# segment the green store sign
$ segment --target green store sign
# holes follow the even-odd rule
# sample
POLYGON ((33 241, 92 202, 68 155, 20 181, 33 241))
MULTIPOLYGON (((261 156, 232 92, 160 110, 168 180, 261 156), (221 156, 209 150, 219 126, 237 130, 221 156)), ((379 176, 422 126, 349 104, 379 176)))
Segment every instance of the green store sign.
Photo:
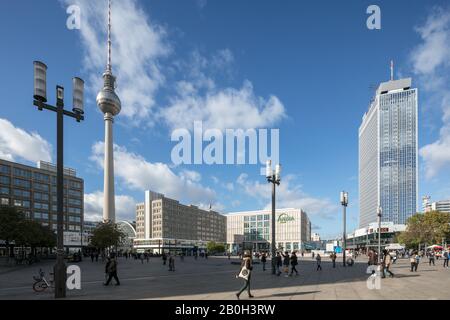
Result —
POLYGON ((294 217, 287 215, 289 214, 284 213, 280 215, 279 216, 277 222, 280 223, 286 223, 290 221, 295 221, 294 217))

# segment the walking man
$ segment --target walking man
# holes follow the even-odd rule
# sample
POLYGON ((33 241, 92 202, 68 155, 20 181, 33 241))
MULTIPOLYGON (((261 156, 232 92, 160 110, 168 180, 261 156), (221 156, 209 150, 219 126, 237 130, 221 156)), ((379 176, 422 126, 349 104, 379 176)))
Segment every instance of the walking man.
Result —
POLYGON ((418 267, 420 260, 420 256, 416 251, 415 258, 416 261, 415 262, 414 271, 417 272, 418 267))
POLYGON ((435 255, 434 251, 431 251, 429 254, 429 263, 430 267, 432 263, 434 267, 435 265, 435 255))
POLYGON ((117 275, 117 262, 114 256, 112 256, 107 258, 107 262, 105 268, 105 272, 108 276, 107 282, 103 284, 106 286, 108 286, 112 279, 113 277, 116 282, 116 285, 119 286, 120 284, 120 282, 117 275))
POLYGON ((175 271, 175 260, 173 256, 174 255, 169 254, 169 271, 175 271))
POLYGON ((277 252, 275 259, 275 263, 277 272, 277 276, 280 276, 282 272, 281 272, 280 268, 282 267, 282 258, 280 252, 277 252))
POLYGON ((290 276, 292 276, 295 270, 296 276, 298 276, 298 272, 296 268, 296 265, 298 265, 298 259, 295 252, 293 252, 290 258, 291 266, 291 271, 290 276))
POLYGON ((90 255, 91 259, 91 262, 94 262, 94 257, 95 259, 94 254, 92 251, 90 255))
POLYGON ((261 262, 263 266, 263 271, 266 271, 266 261, 267 261, 266 257, 266 253, 263 253, 261 257, 261 262))
POLYGON ((167 256, 164 252, 162 255, 163 265, 166 265, 167 260, 167 256))
POLYGON ((333 268, 337 267, 336 266, 336 259, 337 257, 334 251, 330 256, 331 259, 333 264, 333 268))
POLYGON ((241 265, 241 267, 239 275, 236 275, 236 278, 241 277, 245 280, 244 285, 236 295, 236 296, 239 301, 241 293, 247 289, 248 296, 249 298, 253 298, 254 297, 251 293, 250 288, 251 276, 253 268, 252 263, 252 259, 251 255, 249 251, 245 251, 243 259, 241 265))
POLYGON ((317 267, 316 271, 321 270, 322 270, 321 263, 321 257, 319 253, 317 253, 316 259, 317 263, 317 267))
POLYGON ((443 267, 445 268, 449 268, 449 252, 447 249, 443 254, 444 259, 444 263, 443 267))

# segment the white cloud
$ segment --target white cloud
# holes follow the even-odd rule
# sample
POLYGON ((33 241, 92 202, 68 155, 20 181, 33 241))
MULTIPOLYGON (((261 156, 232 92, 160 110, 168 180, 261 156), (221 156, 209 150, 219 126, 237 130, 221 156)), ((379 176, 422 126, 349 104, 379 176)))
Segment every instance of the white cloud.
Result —
MULTIPOLYGON (((211 189, 200 184, 201 175, 194 171, 184 170, 178 175, 171 170, 168 165, 161 163, 152 163, 147 161, 140 155, 130 152, 124 147, 114 145, 115 176, 122 180, 127 188, 140 191, 151 190, 162 193, 169 197, 179 200, 185 199, 190 201, 194 204, 206 203, 209 207, 209 203, 216 204, 216 193, 211 189)), ((93 145, 91 160, 95 161, 99 166, 103 168, 104 151, 104 142, 98 142, 93 145)))
MULTIPOLYGON (((112 56, 113 72, 117 79, 117 90, 122 103, 122 110, 121 115, 129 119, 135 125, 145 122, 149 123, 154 120, 150 116, 155 104, 154 97, 158 88, 162 85, 165 79, 158 64, 158 59, 168 55, 170 48, 165 41, 166 33, 164 28, 155 24, 142 9, 135 0, 113 1, 112 16, 112 35, 113 49, 112 56)), ((102 81, 101 76, 106 67, 107 53, 106 47, 107 15, 107 1, 73 0, 63 0, 68 5, 77 4, 81 9, 81 15, 82 21, 80 33, 85 54, 84 66, 89 73, 91 84, 88 89, 95 95, 102 87, 102 81)))
POLYGON ((161 112, 162 116, 171 129, 183 128, 189 129, 193 127, 194 121, 203 121, 203 128, 215 128, 219 129, 236 128, 263 128, 270 127, 277 123, 286 116, 284 107, 280 100, 275 96, 270 96, 267 100, 255 95, 252 84, 248 81, 245 81, 241 89, 229 88, 220 90, 210 89, 205 95, 201 95, 191 83, 189 86, 184 83, 178 92, 178 96, 172 99, 170 105, 161 112))
POLYGON ((450 80, 450 11, 442 8, 434 8, 424 25, 416 29, 423 41, 411 52, 411 60, 414 72, 418 77, 421 87, 432 96, 429 100, 430 105, 435 101, 439 101, 443 114, 442 120, 443 126, 440 131, 439 138, 434 142, 425 146, 420 149, 420 154, 424 162, 425 174, 427 178, 431 178, 435 176, 442 170, 450 166, 450 88, 449 84, 450 80))
MULTIPOLYGON (((87 221, 103 221, 103 192, 97 190, 96 192, 85 194, 84 199, 85 206, 84 219, 87 221)), ((129 196, 123 195, 115 195, 116 221, 135 221, 136 215, 135 207, 136 203, 135 199, 129 196)))
MULTIPOLYGON (((276 194, 277 207, 284 208, 300 208, 306 211, 310 217, 315 215, 324 218, 331 218, 332 213, 337 210, 337 206, 328 199, 322 198, 317 198, 310 196, 303 191, 300 185, 294 185, 295 176, 291 175, 286 175, 283 179, 281 183, 277 188, 277 196, 276 194)), ((268 183, 263 183, 259 181, 250 181, 247 174, 241 174, 237 180, 237 184, 243 187, 245 193, 255 198, 261 199, 266 205, 266 209, 271 208, 271 185, 268 183)))
POLYGON ((240 88, 229 87, 221 88, 215 81, 215 75, 232 77, 233 66, 235 59, 230 49, 222 49, 208 56, 204 56, 197 50, 193 51, 187 61, 177 61, 175 64, 179 72, 184 75, 184 79, 176 82, 174 95, 169 100, 167 107, 160 110, 158 117, 163 119, 171 129, 184 128, 191 129, 194 121, 202 121, 205 128, 215 128, 219 129, 234 128, 263 128, 270 127, 286 117, 284 106, 277 96, 271 95, 267 98, 260 97, 255 93, 252 83, 246 79, 240 88))
POLYGON ((20 128, 16 127, 10 122, 7 120, 0 118, 0 158, 7 160, 14 161, 18 158, 32 162, 36 162, 40 160, 51 162, 52 146, 38 134, 33 132, 30 133, 20 128))

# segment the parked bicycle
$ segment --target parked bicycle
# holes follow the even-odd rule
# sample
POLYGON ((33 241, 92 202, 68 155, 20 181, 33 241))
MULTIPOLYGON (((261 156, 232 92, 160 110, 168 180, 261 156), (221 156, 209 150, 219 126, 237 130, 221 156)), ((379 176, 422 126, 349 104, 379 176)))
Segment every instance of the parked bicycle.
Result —
MULTIPOLYGON (((38 277, 34 276, 33 275, 33 279, 36 281, 33 285, 33 290, 36 292, 42 292, 49 288, 54 290, 54 279, 46 279, 45 277, 45 273, 40 268, 38 277)), ((52 276, 53 276, 53 273, 48 274, 52 276)))

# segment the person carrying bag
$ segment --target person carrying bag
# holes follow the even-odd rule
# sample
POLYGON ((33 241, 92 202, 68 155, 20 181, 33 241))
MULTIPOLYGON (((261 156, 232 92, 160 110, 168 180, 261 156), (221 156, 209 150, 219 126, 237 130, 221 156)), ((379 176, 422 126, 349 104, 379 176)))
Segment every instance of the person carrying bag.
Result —
POLYGON ((252 259, 251 255, 249 251, 245 251, 243 259, 241 264, 241 268, 239 274, 235 276, 237 277, 235 278, 241 278, 245 281, 243 286, 240 290, 236 295, 236 296, 239 301, 241 293, 247 289, 249 299, 255 297, 251 294, 250 287, 251 276, 253 267, 252 264, 252 259))

